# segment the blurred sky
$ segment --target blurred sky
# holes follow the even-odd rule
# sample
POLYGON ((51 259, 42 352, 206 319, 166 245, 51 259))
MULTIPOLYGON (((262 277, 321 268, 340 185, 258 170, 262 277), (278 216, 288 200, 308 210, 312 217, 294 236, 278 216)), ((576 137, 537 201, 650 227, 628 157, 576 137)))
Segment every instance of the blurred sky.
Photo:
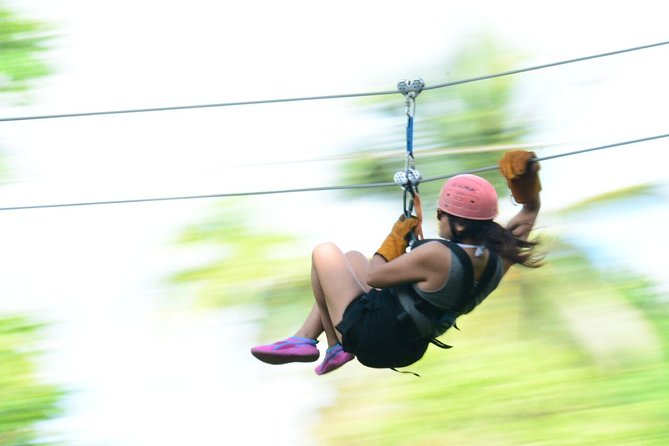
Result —
MULTIPOLYGON (((50 23, 58 37, 48 55, 55 74, 37 84, 27 105, 4 104, 1 117, 196 104, 392 90, 399 79, 421 77, 430 85, 465 77, 444 65, 455 50, 485 31, 498 35, 524 67, 668 40, 666 2, 563 1, 558 4, 526 1, 487 1, 341 2, 325 7, 316 2, 117 1, 113 2, 15 0, 7 3, 29 17, 50 23)), ((334 378, 314 379, 310 370, 276 369, 248 362, 247 350, 257 337, 254 314, 239 310, 202 315, 188 313, 172 299, 163 277, 196 261, 172 244, 180 228, 207 215, 211 201, 194 201, 4 212, 0 224, 4 279, 0 285, 3 311, 30 311, 56 324, 50 339, 47 376, 81 390, 71 402, 71 414, 48 428, 72 437, 71 445, 131 445, 203 443, 222 436, 221 430, 257 441, 272 439, 275 444, 307 444, 305 424, 310 412, 327 403, 334 378), (298 397, 285 395, 284 385, 302 386, 298 397), (270 401, 285 401, 287 409, 276 414, 270 401), (259 418, 275 430, 253 430, 259 418), (122 427, 109 425, 109 418, 118 418, 122 427)), ((202 110, 1 123, 0 138, 10 173, 0 189, 0 206, 199 194, 331 185, 338 173, 331 163, 298 161, 332 156, 379 137, 388 129, 388 120, 365 115, 356 101, 330 100, 202 110)), ((520 75, 521 104, 537 125, 531 142, 564 144, 541 155, 666 133, 669 46, 520 75)), ((334 193, 271 196, 252 200, 256 223, 302 234, 304 256, 314 241, 330 238, 344 246, 370 252, 378 241, 369 235, 384 233, 402 206, 388 208, 387 203, 342 200, 334 193)), ((549 211, 604 190, 648 180, 667 185, 666 166, 660 160, 666 140, 546 162, 543 169, 545 206, 549 211)), ((587 230, 600 241, 591 248, 599 251, 608 242, 651 253, 659 249, 628 237, 629 221, 612 221, 587 230)), ((398 94, 397 133, 404 132, 403 99, 398 94)), ((653 206, 649 215, 657 222, 667 222, 667 210, 653 206)), ((419 95, 415 132, 421 131, 419 95)), ((505 203, 505 216, 514 209, 505 203)), ((420 169, 420 147, 415 148, 420 169)))

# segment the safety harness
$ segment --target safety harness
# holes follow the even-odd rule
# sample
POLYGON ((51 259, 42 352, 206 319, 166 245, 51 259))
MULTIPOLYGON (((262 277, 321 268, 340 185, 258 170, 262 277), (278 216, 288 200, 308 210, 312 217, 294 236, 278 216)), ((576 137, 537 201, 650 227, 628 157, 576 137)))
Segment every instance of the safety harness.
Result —
MULTIPOLYGON (((415 307, 431 320, 433 324, 446 330, 452 327, 459 329, 456 324, 456 320, 459 316, 470 312, 487 297, 481 297, 483 291, 491 281, 497 269, 499 261, 498 255, 491 251, 489 258, 479 282, 474 281, 474 270, 471 260, 465 251, 457 243, 443 239, 428 239, 414 242, 413 249, 427 242, 437 241, 448 247, 459 260, 463 267, 462 287, 463 292, 456 300, 451 309, 447 310, 437 307, 420 297, 411 285, 405 285, 409 295, 413 298, 415 307)), ((431 339, 430 342, 442 348, 452 348, 436 339, 431 339)))
MULTIPOLYGON (((474 272, 472 262, 464 250, 455 242, 443 239, 423 239, 422 224, 423 217, 421 200, 418 191, 418 186, 422 178, 420 172, 416 170, 413 149, 413 128, 415 109, 415 100, 424 87, 423 79, 416 79, 411 81, 403 80, 398 83, 398 90, 406 97, 406 113, 407 117, 406 132, 406 151, 405 170, 395 173, 394 181, 404 189, 403 206, 404 217, 410 218, 414 212, 418 223, 415 230, 409 233, 408 238, 409 246, 413 249, 425 243, 432 241, 439 241, 450 249, 459 259, 464 269, 463 280, 463 291, 451 309, 447 310, 436 307, 418 295, 411 285, 404 285, 412 299, 417 310, 428 317, 431 322, 445 331, 451 327, 458 329, 456 322, 456 318, 473 310, 485 297, 481 298, 482 291, 486 288, 496 271, 499 260, 497 255, 491 251, 488 261, 481 279, 478 283, 474 281, 474 272)), ((403 310, 396 317, 400 325, 413 324, 407 311, 403 310)), ((441 348, 447 349, 452 347, 432 337, 429 342, 441 348)), ((416 373, 408 371, 400 371, 393 367, 389 368, 400 373, 408 373, 420 377, 416 373)))

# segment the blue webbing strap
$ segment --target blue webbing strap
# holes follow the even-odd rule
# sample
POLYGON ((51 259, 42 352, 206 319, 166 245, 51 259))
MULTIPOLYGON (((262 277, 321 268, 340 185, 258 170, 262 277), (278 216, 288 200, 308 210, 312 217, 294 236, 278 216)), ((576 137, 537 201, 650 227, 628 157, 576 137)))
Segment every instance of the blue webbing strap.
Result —
POLYGON ((408 114, 408 118, 406 128, 406 134, 407 152, 408 156, 413 157, 413 114, 408 114))

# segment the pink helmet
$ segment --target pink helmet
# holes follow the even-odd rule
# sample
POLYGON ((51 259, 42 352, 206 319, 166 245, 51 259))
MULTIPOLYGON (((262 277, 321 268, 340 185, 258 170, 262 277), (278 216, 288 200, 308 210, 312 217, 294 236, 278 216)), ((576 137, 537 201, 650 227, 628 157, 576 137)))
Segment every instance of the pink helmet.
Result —
POLYGON ((495 188, 486 180, 478 176, 469 174, 462 174, 453 177, 446 181, 440 193, 438 201, 438 208, 443 211, 458 217, 475 220, 493 220, 498 214, 498 198, 495 188))

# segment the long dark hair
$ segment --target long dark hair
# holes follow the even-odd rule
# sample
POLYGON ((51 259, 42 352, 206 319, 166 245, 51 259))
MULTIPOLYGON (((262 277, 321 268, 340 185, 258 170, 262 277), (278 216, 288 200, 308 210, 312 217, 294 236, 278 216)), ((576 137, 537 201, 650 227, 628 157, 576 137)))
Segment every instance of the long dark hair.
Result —
POLYGON ((447 214, 452 234, 452 240, 458 242, 466 239, 475 244, 482 244, 506 260, 515 264, 520 264, 527 267, 534 268, 542 266, 541 259, 534 253, 533 249, 539 242, 522 240, 514 236, 513 232, 518 226, 517 224, 509 228, 505 228, 491 220, 474 220, 458 217, 451 214, 447 214), (456 224, 461 225, 464 229, 457 232, 455 228, 456 224))

